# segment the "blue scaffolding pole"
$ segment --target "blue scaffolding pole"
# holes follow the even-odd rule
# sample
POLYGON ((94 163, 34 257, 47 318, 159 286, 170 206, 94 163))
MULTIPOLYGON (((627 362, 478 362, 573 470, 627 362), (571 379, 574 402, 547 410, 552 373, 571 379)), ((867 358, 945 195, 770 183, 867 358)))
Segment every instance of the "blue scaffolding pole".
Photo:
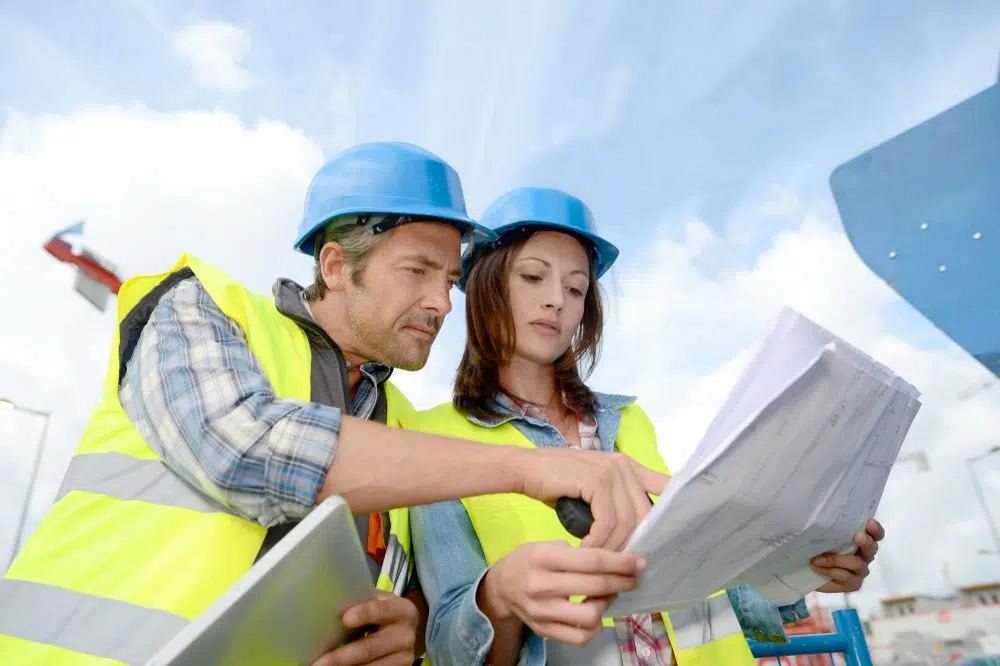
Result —
POLYGON ((832 615, 836 633, 818 634, 791 637, 787 643, 780 644, 749 641, 754 658, 778 658, 786 656, 843 653, 847 666, 872 666, 873 662, 869 653, 860 618, 855 608, 834 611, 832 615))

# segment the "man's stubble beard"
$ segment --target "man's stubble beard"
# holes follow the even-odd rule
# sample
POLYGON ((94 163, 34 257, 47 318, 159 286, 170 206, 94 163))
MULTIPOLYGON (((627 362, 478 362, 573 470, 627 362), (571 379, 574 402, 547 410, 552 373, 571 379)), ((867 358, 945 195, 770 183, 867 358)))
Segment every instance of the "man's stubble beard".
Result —
POLYGON ((426 364, 441 324, 432 317, 423 317, 417 314, 410 313, 393 322, 391 330, 385 331, 379 325, 371 326, 366 323, 376 318, 367 316, 377 312, 377 305, 369 310, 371 303, 366 297, 364 287, 360 286, 358 296, 348 300, 347 319, 355 343, 356 353, 368 359, 395 368, 407 371, 417 371, 422 369, 426 364), (427 342, 419 359, 415 359, 407 347, 395 338, 404 334, 401 329, 410 321, 419 322, 435 329, 435 337, 427 342))

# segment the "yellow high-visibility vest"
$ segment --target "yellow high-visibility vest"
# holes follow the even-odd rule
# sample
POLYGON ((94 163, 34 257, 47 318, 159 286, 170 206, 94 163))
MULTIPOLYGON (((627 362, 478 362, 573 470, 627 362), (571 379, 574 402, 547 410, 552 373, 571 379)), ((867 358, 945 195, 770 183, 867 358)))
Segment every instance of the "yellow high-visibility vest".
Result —
MULTIPOLYGON (((494 494, 467 498, 462 501, 482 547, 487 563, 491 565, 524 543, 563 540, 576 547, 581 541, 565 530, 553 509, 539 501, 519 494, 494 494)), ((702 603, 706 612, 661 613, 679 666, 754 666, 755 662, 725 591, 720 591, 702 603), (713 638, 712 631, 702 632, 700 625, 706 616, 714 617, 716 625, 723 624, 736 631, 713 638)), ((429 410, 417 412, 405 427, 431 433, 496 445, 515 445, 530 449, 535 446, 510 422, 494 427, 484 427, 471 422, 449 402, 429 410)), ((617 449, 647 467, 665 474, 669 472, 657 448, 655 430, 648 417, 637 404, 623 407, 616 442, 617 449)), ((604 618, 604 626, 613 626, 612 618, 604 618)))
MULTIPOLYGON (((240 517, 198 491, 174 474, 128 419, 119 402, 119 336, 116 330, 102 395, 71 460, 57 498, 0 583, 0 661, 6 666, 114 666, 142 664, 190 620, 196 617, 252 566, 264 541, 266 528, 240 517)), ((144 296, 173 273, 189 267, 219 308, 242 327, 249 345, 279 398, 311 400, 311 346, 300 326, 277 310, 272 298, 253 293, 210 264, 185 254, 170 272, 131 278, 123 284, 117 299, 119 324, 144 296)), ((403 592, 411 573, 408 511, 389 511, 390 539, 377 585, 381 590, 403 592)), ((386 381, 387 424, 396 428, 415 409, 397 389, 386 381)))

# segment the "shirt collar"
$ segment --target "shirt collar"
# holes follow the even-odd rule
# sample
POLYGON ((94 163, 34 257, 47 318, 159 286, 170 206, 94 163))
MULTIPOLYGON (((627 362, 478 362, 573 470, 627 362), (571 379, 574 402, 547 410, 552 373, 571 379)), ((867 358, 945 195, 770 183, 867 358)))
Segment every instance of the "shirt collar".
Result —
MULTIPOLYGON (((363 375, 367 375, 375 384, 380 385, 389 379, 393 372, 393 368, 376 361, 368 361, 359 366, 363 375)), ((345 363, 349 364, 345 358, 345 363)))
MULTIPOLYGON (((466 417, 469 421, 483 427, 494 428, 514 420, 523 420, 536 424, 544 423, 544 418, 538 408, 533 405, 517 401, 504 393, 499 393, 491 399, 491 405, 497 413, 494 417, 482 418, 470 415, 466 417)), ((635 402, 635 396, 594 392, 599 412, 620 410, 635 402)))

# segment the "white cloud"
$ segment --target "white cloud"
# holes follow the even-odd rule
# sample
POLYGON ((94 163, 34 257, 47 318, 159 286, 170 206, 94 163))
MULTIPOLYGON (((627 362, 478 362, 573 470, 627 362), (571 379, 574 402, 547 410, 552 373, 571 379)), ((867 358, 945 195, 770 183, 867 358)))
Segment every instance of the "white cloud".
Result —
MULTIPOLYGON (((184 251, 209 259, 256 289, 267 292, 278 274, 306 281, 310 272, 310 260, 291 251, 306 186, 323 157, 316 143, 283 123, 261 120, 248 127, 227 112, 161 114, 139 107, 91 109, 72 116, 10 116, 0 136, 0 279, 4 289, 3 345, 0 349, 0 395, 29 406, 54 412, 29 527, 37 522, 54 493, 96 398, 106 365, 114 312, 99 313, 72 291, 72 272, 44 253, 40 247, 49 234, 75 220, 87 218, 85 244, 117 264, 125 276, 168 269, 184 251)), ((0 554, 11 540, 15 512, 25 491, 31 456, 40 433, 38 420, 4 411, 0 415, 0 468, 5 482, 0 484, 0 554)))
POLYGON ((258 84, 254 76, 242 63, 250 49, 250 38, 246 31, 237 26, 219 22, 196 22, 186 26, 173 35, 172 46, 176 56, 187 63, 191 68, 196 81, 201 87, 227 92, 238 92, 246 90, 258 84))

